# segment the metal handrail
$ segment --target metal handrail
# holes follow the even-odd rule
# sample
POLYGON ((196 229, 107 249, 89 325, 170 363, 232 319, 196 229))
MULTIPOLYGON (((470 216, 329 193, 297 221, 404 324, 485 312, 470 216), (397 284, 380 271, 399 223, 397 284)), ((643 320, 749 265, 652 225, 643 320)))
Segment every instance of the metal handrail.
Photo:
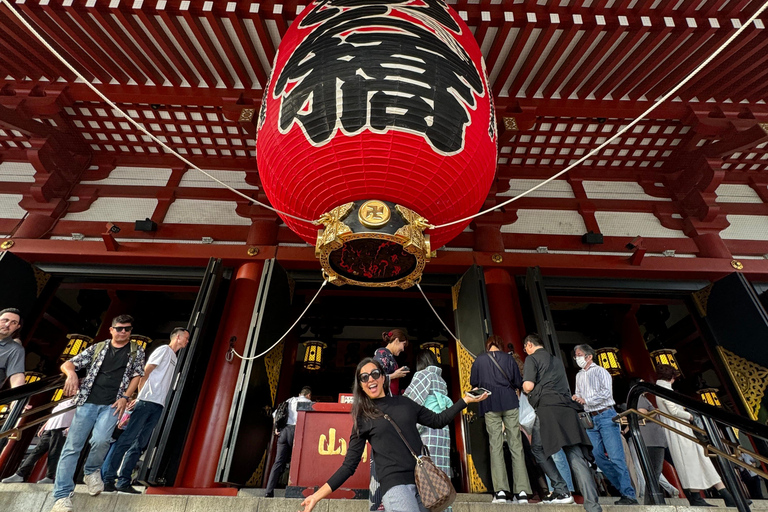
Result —
POLYGON ((13 404, 0 430, 0 449, 4 446, 6 438, 17 439, 22 431, 42 423, 52 417, 67 412, 70 408, 39 418, 20 427, 16 427, 18 420, 56 405, 55 403, 46 404, 25 412, 26 407, 30 398, 35 395, 62 387, 65 379, 62 374, 42 379, 38 381, 0 392, 0 405, 13 404))
MULTIPOLYGON (((739 512, 750 512, 748 499, 739 483, 733 464, 748 467, 740 461, 736 461, 727 451, 727 445, 722 438, 715 422, 737 428, 750 435, 768 440, 768 426, 727 412, 717 407, 706 404, 666 388, 645 382, 640 382, 630 389, 627 400, 627 408, 630 412, 627 416, 630 435, 638 454, 639 460, 648 488, 648 493, 653 504, 661 505, 665 504, 664 498, 659 489, 646 447, 639 428, 639 416, 647 416, 636 410, 640 396, 645 393, 650 393, 682 406, 702 416, 703 430, 695 426, 697 431, 703 433, 709 438, 711 445, 707 445, 707 453, 715 453, 725 485, 732 492, 739 512)), ((678 431, 669 425, 662 425, 695 442, 702 444, 698 439, 691 439, 690 435, 678 431)), ((671 417, 676 423, 686 423, 678 418, 671 417)), ((657 419, 645 417, 652 421, 662 424, 657 419)), ((659 410, 660 415, 667 416, 659 410)), ((757 469, 749 466, 751 470, 757 469)))

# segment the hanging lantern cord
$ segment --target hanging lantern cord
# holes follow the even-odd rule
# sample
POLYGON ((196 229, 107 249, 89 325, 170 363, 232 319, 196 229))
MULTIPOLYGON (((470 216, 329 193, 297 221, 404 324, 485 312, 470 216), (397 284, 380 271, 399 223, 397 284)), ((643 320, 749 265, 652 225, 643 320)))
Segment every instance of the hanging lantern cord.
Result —
POLYGON ((432 311, 440 322, 448 334, 460 345, 470 354, 473 359, 477 357, 469 350, 453 333, 448 327, 442 319, 434 308, 425 294, 422 289, 419 282, 416 282, 416 285, 422 295, 432 311))
POLYGON ((135 120, 120 108, 87 79, 46 41, 42 36, 11 4, 9 0, 0 0, 32 34, 46 48, 98 96, 103 100, 118 114, 124 118, 138 130, 143 133, 169 153, 176 157, 193 169, 198 171, 237 195, 249 201, 283 216, 307 223, 313 223, 313 220, 303 218, 278 210, 243 193, 215 177, 202 169, 180 154, 149 131, 140 123, 135 120))
POLYGON ((226 356, 226 361, 231 361, 233 355, 243 360, 255 360, 265 355, 280 343, 294 328, 307 312, 319 295, 322 290, 328 283, 327 279, 324 279, 320 287, 310 302, 301 314, 282 336, 271 346, 266 350, 259 354, 251 357, 245 357, 238 353, 234 348, 234 346, 230 346, 226 356))
POLYGON ((768 8, 768 2, 766 2, 719 47, 692 72, 677 84, 645 111, 599 146, 593 149, 576 161, 544 181, 502 203, 467 217, 431 227, 434 229, 447 227, 464 222, 497 210, 533 192, 566 173, 598 153, 645 118, 654 110, 671 98, 687 83, 715 59, 721 53, 768 8))

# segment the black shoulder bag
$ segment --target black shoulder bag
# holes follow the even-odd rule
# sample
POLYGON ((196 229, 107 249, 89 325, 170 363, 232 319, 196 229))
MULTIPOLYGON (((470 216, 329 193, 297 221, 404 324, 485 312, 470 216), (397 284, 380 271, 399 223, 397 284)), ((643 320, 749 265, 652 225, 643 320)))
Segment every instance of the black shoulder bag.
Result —
POLYGON ((489 351, 488 355, 491 360, 500 371, 505 378, 510 384, 513 389, 514 389, 514 385, 509 377, 496 360, 494 356, 493 357, 489 351))

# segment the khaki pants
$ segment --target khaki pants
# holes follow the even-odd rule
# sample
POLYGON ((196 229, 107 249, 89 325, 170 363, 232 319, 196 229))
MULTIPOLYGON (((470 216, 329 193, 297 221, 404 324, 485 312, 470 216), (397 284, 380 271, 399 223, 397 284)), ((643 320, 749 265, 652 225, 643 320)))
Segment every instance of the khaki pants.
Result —
POLYGON ((511 452, 514 488, 514 493, 526 492, 529 496, 532 495, 526 467, 519 425, 519 409, 512 409, 501 412, 486 412, 485 421, 490 443, 490 454, 491 468, 494 492, 509 491, 508 479, 503 450, 504 439, 502 425, 507 431, 507 443, 511 452))

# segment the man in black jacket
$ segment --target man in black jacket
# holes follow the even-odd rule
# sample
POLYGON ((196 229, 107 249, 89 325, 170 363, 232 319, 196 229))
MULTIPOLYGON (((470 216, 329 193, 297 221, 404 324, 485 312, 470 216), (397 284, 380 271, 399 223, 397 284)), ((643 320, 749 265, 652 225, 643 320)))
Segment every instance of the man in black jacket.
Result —
POLYGON ((551 456, 562 448, 565 452, 573 475, 584 498, 584 507, 587 512, 601 512, 596 485, 588 460, 592 457, 590 440, 578 417, 578 412, 583 409, 577 402, 573 401, 562 361, 545 350, 540 338, 536 335, 528 335, 523 342, 523 347, 528 355, 525 361, 523 380, 523 390, 528 394, 530 405, 536 410, 537 416, 531 435, 531 449, 537 462, 543 469, 552 482, 554 490, 550 502, 555 503, 573 503, 573 499, 551 456))

